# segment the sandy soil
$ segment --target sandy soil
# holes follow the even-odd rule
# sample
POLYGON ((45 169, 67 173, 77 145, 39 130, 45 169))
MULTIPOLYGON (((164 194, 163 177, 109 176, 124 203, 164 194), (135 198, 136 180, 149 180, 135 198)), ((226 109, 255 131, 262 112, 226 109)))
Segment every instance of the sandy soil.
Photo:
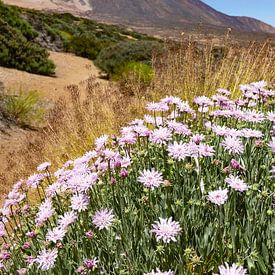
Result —
POLYGON ((51 100, 55 100, 65 93, 64 87, 71 84, 77 84, 81 82, 86 80, 90 75, 99 76, 99 70, 90 60, 72 55, 73 54, 64 53, 50 52, 50 59, 52 59, 56 65, 56 77, 51 77, 36 75, 13 69, 6 68, 0 67, 0 80, 4 82, 6 89, 12 91, 23 91, 36 90, 51 100))
MULTIPOLYGON (((17 70, 0 67, 0 80, 4 82, 6 89, 13 93, 20 90, 24 91, 37 90, 47 99, 54 102, 61 97, 65 98, 69 95, 65 88, 67 85, 74 84, 80 84, 80 85, 92 75, 96 77, 99 75, 99 70, 90 60, 72 55, 73 54, 50 52, 50 57, 56 65, 56 77, 51 77, 36 75, 17 70)), ((20 150, 20 146, 26 141, 26 134, 30 132, 13 126, 9 128, 0 129, 0 183, 5 174, 8 165, 7 160, 8 156, 16 156, 16 153, 20 150)), ((2 196, 9 190, 9 186, 3 185, 0 188, 0 202, 2 196)), ((104 83, 103 79, 97 81, 104 83)), ((35 135, 36 131, 31 133, 35 135)))

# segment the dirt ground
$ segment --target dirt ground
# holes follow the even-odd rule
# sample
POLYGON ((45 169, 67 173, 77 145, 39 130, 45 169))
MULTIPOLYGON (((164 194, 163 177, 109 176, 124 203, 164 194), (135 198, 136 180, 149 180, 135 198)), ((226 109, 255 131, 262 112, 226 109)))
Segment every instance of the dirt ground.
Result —
MULTIPOLYGON (((6 90, 11 93, 15 93, 19 91, 23 91, 38 90, 44 98, 48 100, 54 102, 60 98, 60 97, 65 98, 69 95, 65 87, 71 84, 82 84, 91 76, 99 77, 99 70, 90 60, 72 55, 73 54, 50 52, 50 57, 56 65, 56 77, 51 77, 36 75, 17 70, 0 67, 0 80, 4 83, 6 90)), ((4 176, 7 171, 8 164, 7 162, 8 156, 16 156, 16 152, 18 152, 23 143, 26 141, 26 135, 31 132, 14 126, 0 128, 0 178, 4 176)), ((0 187, 0 202, 3 195, 7 193, 10 187, 5 185, 0 187)), ((35 130, 31 133, 35 135, 35 130)), ((97 81, 99 81, 103 83, 102 79, 97 81)))

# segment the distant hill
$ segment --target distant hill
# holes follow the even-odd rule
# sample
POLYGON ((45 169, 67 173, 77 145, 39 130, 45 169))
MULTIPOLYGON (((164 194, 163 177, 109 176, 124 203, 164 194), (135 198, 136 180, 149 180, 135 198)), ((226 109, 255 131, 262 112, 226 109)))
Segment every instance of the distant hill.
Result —
MULTIPOLYGON (((123 56, 127 57, 129 56, 133 57, 133 61, 146 61, 151 59, 151 51, 160 45, 159 40, 144 34, 142 34, 119 27, 95 22, 86 18, 76 17, 68 13, 62 13, 44 12, 10 6, 5 4, 0 0, 0 66, 14 68, 32 73, 46 75, 54 75, 55 71, 55 67, 53 63, 49 58, 47 50, 69 52, 82 57, 97 61, 96 63, 100 68, 103 62, 97 60, 98 56, 102 53, 108 52, 117 45, 124 48, 123 56), (132 48, 135 50, 134 54, 132 48)), ((113 55, 109 58, 112 62, 113 55)))
POLYGON ((181 27, 188 27, 186 25, 203 24, 206 28, 208 24, 211 28, 216 27, 232 28, 239 31, 275 33, 275 28, 263 22, 256 19, 247 17, 229 16, 216 10, 199 0, 136 0, 132 1, 128 0, 42 0, 5 0, 7 3, 41 9, 49 9, 62 11, 66 11, 89 16, 92 18, 113 23, 126 24, 136 26, 145 25, 150 26, 181 27))

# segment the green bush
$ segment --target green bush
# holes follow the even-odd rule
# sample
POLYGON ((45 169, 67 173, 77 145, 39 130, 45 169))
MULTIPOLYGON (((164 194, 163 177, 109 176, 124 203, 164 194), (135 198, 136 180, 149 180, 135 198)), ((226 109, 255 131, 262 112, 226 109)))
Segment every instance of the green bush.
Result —
POLYGON ((127 79, 130 77, 137 79, 141 82, 145 84, 146 84, 150 83, 153 78, 154 74, 154 72, 151 66, 140 62, 136 62, 132 61, 127 63, 119 68, 116 74, 113 78, 116 80, 122 80, 127 79))
POLYGON ((14 68, 32 73, 35 73, 45 75, 54 75, 55 66, 51 60, 47 59, 49 55, 47 51, 36 44, 28 41, 26 39, 20 32, 15 29, 11 27, 0 18, 0 66, 2 66, 14 68))
POLYGON ((150 65, 153 53, 160 53, 163 49, 162 44, 158 42, 152 41, 136 41, 134 42, 121 42, 117 44, 102 50, 98 56, 96 60, 96 65, 106 72, 110 74, 118 74, 120 69, 128 63, 133 61, 136 62, 141 62, 145 64, 150 65))

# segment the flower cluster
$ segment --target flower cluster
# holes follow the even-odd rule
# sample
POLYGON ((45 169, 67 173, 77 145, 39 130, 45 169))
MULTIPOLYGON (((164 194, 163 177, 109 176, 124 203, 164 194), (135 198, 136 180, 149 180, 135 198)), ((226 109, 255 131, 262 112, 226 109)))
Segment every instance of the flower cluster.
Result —
POLYGON ((134 120, 120 130, 119 136, 101 136, 96 139, 94 148, 74 160, 69 160, 55 172, 50 162, 44 162, 37 167, 37 172, 25 180, 18 181, 7 195, 1 210, 0 227, 1 248, 0 253, 0 274, 143 274, 148 275, 207 274, 214 272, 221 275, 267 274, 275 273, 270 263, 275 262, 272 234, 272 222, 274 218, 275 136, 274 90, 264 81, 240 86, 240 98, 231 98, 231 91, 221 88, 212 97, 198 96, 190 103, 170 95, 157 102, 148 103, 147 110, 151 113, 134 120), (214 263, 226 263, 219 267, 214 263))

